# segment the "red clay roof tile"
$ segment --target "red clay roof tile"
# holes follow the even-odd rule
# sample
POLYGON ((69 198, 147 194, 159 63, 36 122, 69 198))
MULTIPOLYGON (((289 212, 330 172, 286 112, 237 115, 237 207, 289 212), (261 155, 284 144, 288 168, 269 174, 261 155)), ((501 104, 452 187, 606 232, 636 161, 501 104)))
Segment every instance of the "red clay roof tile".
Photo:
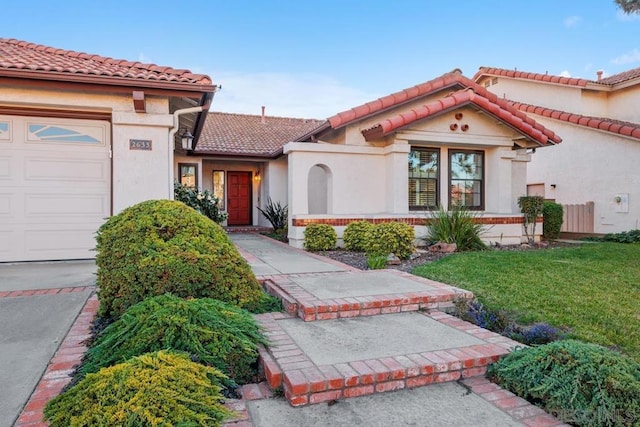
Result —
POLYGON ((503 108, 495 102, 469 88, 452 93, 443 98, 401 114, 383 120, 369 129, 362 131, 363 136, 368 140, 375 139, 383 137, 417 121, 472 103, 495 116, 528 137, 542 145, 561 142, 561 138, 551 132, 553 139, 542 132, 540 124, 536 129, 532 120, 525 121, 520 113, 512 108, 503 108))
POLYGON ((35 75, 49 73, 59 74, 59 80, 64 80, 66 76, 97 76, 104 79, 106 83, 115 78, 131 79, 137 81, 141 84, 157 82, 168 82, 188 86, 210 86, 212 82, 209 76, 201 74, 194 74, 187 70, 182 70, 158 66, 154 64, 145 64, 114 59, 86 53, 72 51, 50 47, 13 39, 0 38, 0 75, 5 71, 24 71, 35 75))
POLYGON ((263 124, 262 116, 230 113, 210 112, 206 118, 204 126, 195 150, 196 154, 209 154, 263 157, 277 157, 286 143, 297 140, 297 138, 317 128, 326 122, 322 120, 291 118, 266 116, 263 124))
POLYGON ((628 70, 614 75, 601 79, 598 83, 604 84, 613 85, 628 81, 633 79, 640 78, 640 67, 634 69, 628 70))
POLYGON ((602 83, 602 81, 598 82, 585 79, 560 76, 528 72, 489 67, 480 67, 479 71, 474 75, 473 80, 477 82, 480 77, 485 75, 500 76, 504 76, 512 78, 526 79, 551 83, 584 87, 589 83, 602 83))
POLYGON ((499 68, 489 67, 480 67, 478 72, 474 75, 473 80, 477 82, 480 77, 488 75, 495 76, 505 76, 511 78, 518 78, 560 84, 575 86, 584 87, 588 84, 599 84, 605 86, 611 86, 631 80, 636 79, 640 79, 640 67, 629 70, 598 80, 594 80, 579 78, 575 78, 536 73, 524 72, 499 68))
POLYGON ((539 106, 512 101, 507 101, 512 107, 526 113, 531 113, 542 116, 575 124, 581 126, 602 130, 607 132, 631 137, 640 139, 640 124, 604 118, 580 115, 565 112, 539 106), (572 118, 578 117, 577 122, 572 118))

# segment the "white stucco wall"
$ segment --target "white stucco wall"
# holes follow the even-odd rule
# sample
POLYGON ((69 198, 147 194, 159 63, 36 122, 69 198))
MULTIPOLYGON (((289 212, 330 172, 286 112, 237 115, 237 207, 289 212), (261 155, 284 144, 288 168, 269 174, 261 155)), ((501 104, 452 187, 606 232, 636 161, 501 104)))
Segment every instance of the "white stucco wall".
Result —
POLYGON ((640 108, 637 107, 640 105, 640 85, 636 85, 636 86, 615 91, 609 95, 609 101, 607 117, 614 117, 620 120, 640 123, 640 108))
POLYGON ((288 196, 290 215, 308 214, 309 198, 307 182, 311 168, 316 165, 324 165, 331 175, 331 184, 328 190, 328 214, 357 214, 386 212, 387 205, 386 182, 386 156, 396 151, 408 153, 408 146, 386 147, 359 147, 329 144, 297 143, 293 142, 285 145, 284 151, 288 156, 288 174, 289 190, 288 196))
POLYGON ((636 140, 614 135, 610 133, 574 126, 564 122, 533 116, 544 125, 551 128, 563 137, 563 143, 553 147, 537 150, 528 166, 527 182, 531 184, 545 183, 545 197, 563 204, 582 204, 588 201, 595 202, 595 216, 594 233, 620 232, 640 228, 640 169, 637 164, 640 157, 640 143, 636 140), (620 209, 614 199, 617 194, 629 194, 628 212, 615 212, 620 209))
POLYGON ((170 198, 172 190, 169 181, 169 151, 168 132, 173 123, 169 110, 167 98, 148 96, 146 100, 147 114, 135 113, 131 95, 101 94, 65 90, 33 89, 0 86, 0 103, 9 107, 104 112, 112 115, 112 153, 113 157, 112 190, 113 195, 112 212, 117 213, 128 206, 149 199, 170 198), (152 151, 129 150, 129 139, 140 139, 152 141, 152 151))
POLYGON ((592 114, 584 110, 585 106, 582 101, 581 89, 577 87, 558 85, 525 80, 519 80, 501 77, 497 77, 497 84, 493 84, 486 89, 501 98, 505 98, 516 101, 556 109, 563 111, 569 111, 581 114, 592 114))

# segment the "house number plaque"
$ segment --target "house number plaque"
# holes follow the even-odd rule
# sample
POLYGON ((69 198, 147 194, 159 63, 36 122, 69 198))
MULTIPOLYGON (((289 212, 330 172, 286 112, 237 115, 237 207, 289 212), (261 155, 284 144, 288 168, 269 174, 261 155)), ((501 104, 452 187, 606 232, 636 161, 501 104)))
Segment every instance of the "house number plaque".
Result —
POLYGON ((129 146, 130 150, 145 150, 149 151, 152 150, 152 140, 130 139, 129 142, 129 146))

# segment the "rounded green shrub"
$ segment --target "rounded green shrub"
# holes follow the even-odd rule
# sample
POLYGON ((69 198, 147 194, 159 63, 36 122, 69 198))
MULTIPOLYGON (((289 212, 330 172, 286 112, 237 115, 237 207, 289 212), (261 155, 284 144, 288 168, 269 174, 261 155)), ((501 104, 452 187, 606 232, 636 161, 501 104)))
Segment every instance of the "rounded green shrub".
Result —
POLYGON ((232 414, 222 404, 223 399, 219 382, 225 376, 214 368, 205 366, 191 361, 187 355, 161 351, 135 357, 124 363, 100 370, 98 373, 90 374, 70 389, 47 403, 44 414, 51 427, 76 426, 169 426, 180 425, 217 426, 232 414))
POLYGON ((330 225, 324 224, 309 224, 304 231, 304 249, 311 251, 325 251, 333 249, 336 245, 337 239, 337 235, 334 229, 330 225))
POLYGON ((599 346, 572 340, 566 340, 515 351, 490 367, 489 376, 502 386, 527 400, 535 402, 545 410, 557 416, 564 422, 579 426, 632 426, 640 420, 640 364, 628 357, 599 346))
POLYGON ((344 248, 351 251, 362 252, 366 250, 366 244, 367 234, 370 233, 374 226, 373 224, 367 221, 355 221, 348 224, 343 234, 344 248))
POLYGON ((129 307, 150 296, 170 293, 182 297, 207 297, 221 300, 242 307, 258 304, 264 294, 249 266, 239 253, 224 231, 219 225, 180 202, 167 200, 155 200, 143 202, 128 208, 107 220, 100 228, 97 235, 97 281, 100 304, 99 314, 103 317, 117 318, 129 307))
POLYGON ((194 360, 214 367, 221 371, 232 380, 227 385, 232 386, 250 381, 256 374, 255 366, 258 358, 258 344, 267 344, 259 325, 249 312, 218 300, 206 298, 198 299, 184 299, 168 294, 149 298, 131 307, 116 321, 103 330, 86 353, 79 373, 93 373, 104 367, 110 366, 145 353, 166 349, 187 352, 194 360))
POLYGON ((557 239, 560 235, 563 222, 563 205, 553 202, 546 201, 543 205, 543 236, 548 239, 557 239))
POLYGON ((384 223, 376 224, 366 236, 365 250, 368 254, 381 255, 395 254, 399 258, 407 260, 414 250, 414 244, 415 232, 413 227, 409 224, 398 222, 390 222, 384 223))

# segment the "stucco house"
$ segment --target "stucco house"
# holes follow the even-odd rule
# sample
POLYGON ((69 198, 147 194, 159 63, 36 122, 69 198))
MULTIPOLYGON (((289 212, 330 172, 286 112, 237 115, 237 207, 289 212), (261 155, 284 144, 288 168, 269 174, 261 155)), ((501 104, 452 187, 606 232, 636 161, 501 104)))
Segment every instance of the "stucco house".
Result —
POLYGON ((289 241, 294 246, 302 246, 306 226, 315 223, 332 224, 340 236, 349 222, 359 220, 375 222, 402 221, 416 226, 418 237, 426 232, 425 221, 438 204, 445 206, 462 205, 478 212, 481 222, 487 226, 484 240, 506 244, 521 243, 523 234, 522 216, 517 205, 517 198, 526 194, 526 167, 533 149, 552 146, 562 141, 559 136, 462 74, 458 69, 432 80, 337 114, 324 121, 211 113, 195 150, 175 156, 184 171, 198 170, 198 182, 204 188, 212 190, 234 209, 242 205, 247 213, 240 215, 232 214, 231 225, 269 225, 256 211, 269 197, 289 206, 289 241), (240 193, 242 200, 234 201, 240 193))
POLYGON ((596 79, 573 78, 488 67, 481 67, 474 77, 474 81, 504 100, 512 107, 528 115, 545 126, 551 127, 563 136, 563 143, 551 150, 540 150, 533 156, 527 171, 528 193, 539 195, 567 206, 573 213, 565 218, 565 231, 603 234, 640 228, 640 115, 640 67, 604 78, 598 71, 596 79))
POLYGON ((92 258, 95 245, 94 234, 105 218, 142 200, 172 197, 174 176, 174 146, 180 134, 187 130, 197 137, 202 131, 206 113, 216 88, 207 75, 192 74, 188 71, 64 50, 12 39, 0 39, 0 262, 92 258))

